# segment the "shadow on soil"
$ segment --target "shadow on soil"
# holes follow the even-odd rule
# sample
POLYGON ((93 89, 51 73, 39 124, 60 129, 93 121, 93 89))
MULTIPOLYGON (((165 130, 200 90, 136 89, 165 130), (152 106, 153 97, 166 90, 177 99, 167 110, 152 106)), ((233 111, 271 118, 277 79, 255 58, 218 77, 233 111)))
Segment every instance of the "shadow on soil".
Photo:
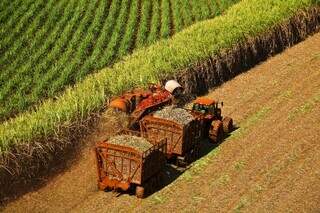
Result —
POLYGON ((35 177, 31 180, 22 181, 24 180, 18 181, 12 181, 8 188, 10 188, 11 192, 8 192, 6 197, 0 197, 0 213, 2 210, 8 203, 18 199, 25 194, 31 192, 36 191, 43 187, 50 182, 50 180, 57 176, 57 175, 66 171, 71 168, 74 163, 79 160, 81 155, 81 151, 86 145, 82 143, 74 143, 63 150, 58 154, 55 155, 54 160, 45 168, 39 173, 37 177, 35 177))
MULTIPOLYGON (((187 165, 189 166, 184 167, 180 167, 175 165, 174 163, 170 162, 171 163, 167 163, 166 168, 165 166, 164 174, 161 180, 162 180, 159 186, 146 195, 146 197, 150 196, 155 193, 159 191, 173 182, 181 175, 186 171, 191 168, 192 168, 192 164, 187 165)), ((201 140, 199 157, 195 160, 198 160, 210 153, 213 150, 223 143, 227 138, 231 136, 230 132, 229 134, 228 134, 224 137, 220 143, 212 143, 209 139, 205 139, 201 140)), ((236 123, 232 131, 233 132, 240 128, 236 123)), ((134 192, 129 193, 133 195, 134 195, 134 192)))
MULTIPOLYGON (((168 162, 164 170, 161 175, 161 181, 159 185, 148 193, 145 194, 145 198, 146 198, 159 191, 172 183, 181 175, 186 171, 191 168, 192 168, 192 164, 190 164, 185 167, 178 166, 174 163, 174 159, 173 162, 168 162)), ((198 160, 204 157, 221 144, 231 135, 229 134, 219 143, 213 143, 208 139, 204 139, 201 141, 199 157, 195 160, 198 160)), ((130 195, 134 195, 135 191, 132 189, 129 193, 130 195)), ((120 196, 124 194, 126 193, 120 193, 116 196, 120 196)), ((234 131, 240 127, 235 127, 233 131, 234 131)))

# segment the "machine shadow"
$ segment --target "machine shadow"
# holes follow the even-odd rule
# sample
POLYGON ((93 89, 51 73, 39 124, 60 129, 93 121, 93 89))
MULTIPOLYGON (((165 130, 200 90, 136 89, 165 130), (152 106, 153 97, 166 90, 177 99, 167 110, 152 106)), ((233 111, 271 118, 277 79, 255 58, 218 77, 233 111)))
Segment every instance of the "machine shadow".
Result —
MULTIPOLYGON (((204 157, 212 151, 223 143, 232 134, 228 134, 222 139, 220 143, 211 143, 209 139, 205 139, 201 140, 199 155, 199 157, 193 162, 185 167, 181 167, 169 162, 166 166, 163 172, 163 174, 162 181, 160 182, 158 187, 153 189, 152 191, 145 195, 145 199, 146 198, 157 192, 161 190, 172 183, 177 179, 185 172, 193 166, 193 163, 200 159, 204 157)), ((233 130, 234 131, 240 127, 235 126, 233 130)))

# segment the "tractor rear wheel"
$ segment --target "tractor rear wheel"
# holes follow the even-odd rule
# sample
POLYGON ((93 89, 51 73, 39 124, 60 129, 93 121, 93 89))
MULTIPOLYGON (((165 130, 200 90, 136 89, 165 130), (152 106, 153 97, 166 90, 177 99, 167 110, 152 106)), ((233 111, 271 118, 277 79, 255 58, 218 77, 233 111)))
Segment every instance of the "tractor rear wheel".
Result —
POLYGON ((144 198, 144 192, 145 190, 143 186, 136 186, 136 196, 139 198, 144 198))
POLYGON ((219 143, 223 138, 224 133, 223 132, 223 125, 221 121, 220 120, 216 120, 212 122, 215 122, 213 123, 209 133, 209 136, 213 143, 219 143))
POLYGON ((224 133, 228 134, 229 133, 233 130, 233 122, 232 118, 228 117, 226 117, 222 120, 223 124, 223 129, 224 133))

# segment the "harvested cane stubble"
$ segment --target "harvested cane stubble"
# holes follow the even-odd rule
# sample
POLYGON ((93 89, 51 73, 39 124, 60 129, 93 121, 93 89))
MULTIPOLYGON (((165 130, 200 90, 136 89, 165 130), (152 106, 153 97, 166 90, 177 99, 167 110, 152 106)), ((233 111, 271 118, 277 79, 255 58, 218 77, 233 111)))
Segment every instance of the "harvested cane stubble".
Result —
POLYGON ((108 143, 116 145, 128 146, 137 150, 141 152, 145 152, 146 151, 152 147, 152 144, 147 141, 147 139, 141 137, 125 135, 117 135, 119 136, 114 136, 109 139, 108 142, 108 143))
POLYGON ((191 122, 194 118, 188 111, 182 108, 178 108, 171 106, 167 107, 166 107, 154 113, 154 116, 159 118, 166 119, 177 122, 178 123, 182 125, 186 125, 191 122))

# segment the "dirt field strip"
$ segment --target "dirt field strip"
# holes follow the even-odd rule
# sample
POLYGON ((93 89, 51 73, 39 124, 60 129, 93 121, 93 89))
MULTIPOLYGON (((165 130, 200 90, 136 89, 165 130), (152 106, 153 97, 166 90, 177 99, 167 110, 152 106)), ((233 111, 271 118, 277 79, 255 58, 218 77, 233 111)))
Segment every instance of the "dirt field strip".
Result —
POLYGON ((194 212, 204 211, 235 212, 319 212, 320 208, 320 97, 320 33, 293 47, 282 54, 274 57, 212 91, 208 96, 224 101, 223 114, 229 115, 234 118, 239 128, 218 147, 199 160, 188 170, 164 188, 143 200, 125 194, 117 197, 112 193, 97 192, 96 181, 96 171, 92 149, 94 142, 110 134, 104 125, 106 121, 102 120, 100 128, 89 137, 85 139, 87 143, 80 156, 68 170, 55 177, 43 187, 35 191, 29 193, 17 200, 8 204, 3 210, 7 212, 105 212, 151 211, 194 212))

